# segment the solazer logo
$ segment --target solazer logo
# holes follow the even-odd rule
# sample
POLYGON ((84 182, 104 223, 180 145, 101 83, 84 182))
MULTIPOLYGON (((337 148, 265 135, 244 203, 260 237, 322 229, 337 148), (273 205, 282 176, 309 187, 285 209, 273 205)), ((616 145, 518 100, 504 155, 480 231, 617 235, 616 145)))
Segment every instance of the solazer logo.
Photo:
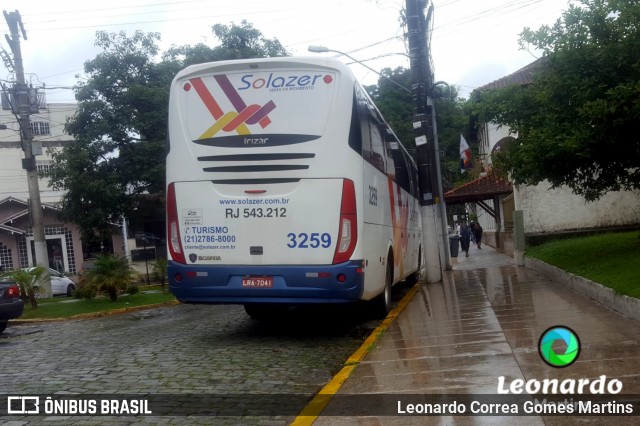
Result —
POLYGON ((219 132, 236 132, 240 135, 247 135, 251 134, 248 125, 252 125, 259 124, 263 129, 269 125, 271 121, 267 115, 277 107, 271 99, 263 106, 257 104, 247 105, 233 86, 226 75, 216 75, 214 78, 228 99, 234 107, 235 111, 229 111, 225 112, 208 89, 201 78, 192 78, 183 87, 184 91, 189 91, 193 88, 201 99, 215 120, 214 124, 209 127, 198 139, 206 139, 211 138, 219 132))
POLYGON ((580 352, 580 341, 576 333, 570 328, 563 326, 553 326, 546 330, 540 338, 538 346, 539 353, 544 362, 549 365, 556 368, 563 368, 569 366, 577 360, 580 352), (558 346, 562 346, 565 348, 563 352, 557 353, 558 346))

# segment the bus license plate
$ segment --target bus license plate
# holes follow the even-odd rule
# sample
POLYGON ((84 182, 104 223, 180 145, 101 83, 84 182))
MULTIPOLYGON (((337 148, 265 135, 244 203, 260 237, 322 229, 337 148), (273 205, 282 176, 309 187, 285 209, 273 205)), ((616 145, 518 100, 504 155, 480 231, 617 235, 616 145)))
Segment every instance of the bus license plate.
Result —
POLYGON ((259 277, 251 276, 249 277, 242 277, 242 287, 257 288, 273 288, 273 276, 259 277))

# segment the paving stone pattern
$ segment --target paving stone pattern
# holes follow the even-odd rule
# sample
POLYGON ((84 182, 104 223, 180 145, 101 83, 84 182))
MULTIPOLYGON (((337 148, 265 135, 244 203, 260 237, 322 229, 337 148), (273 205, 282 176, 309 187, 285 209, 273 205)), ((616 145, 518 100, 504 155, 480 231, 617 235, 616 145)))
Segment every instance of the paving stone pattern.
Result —
MULTIPOLYGON (((0 394, 20 395, 75 394, 157 394, 244 395, 243 403, 251 403, 251 394, 289 394, 306 395, 309 399, 327 383, 379 322, 340 308, 313 310, 294 313, 277 322, 261 322, 250 319, 241 306, 180 305, 96 319, 24 325, 11 325, 0 337, 0 351, 4 365, 0 377, 0 394)), ((5 425, 72 424, 288 424, 306 403, 307 398, 292 398, 290 403, 295 405, 283 410, 284 415, 263 417, 265 401, 258 398, 255 417, 143 417, 35 417, 19 416, 3 419, 5 425)), ((279 403, 284 405, 288 402, 283 398, 279 403)))

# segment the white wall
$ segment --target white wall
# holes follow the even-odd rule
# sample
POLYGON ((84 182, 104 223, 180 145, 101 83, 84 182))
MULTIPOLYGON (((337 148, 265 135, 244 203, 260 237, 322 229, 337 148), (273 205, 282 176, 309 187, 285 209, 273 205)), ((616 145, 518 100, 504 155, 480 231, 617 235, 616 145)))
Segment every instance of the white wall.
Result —
MULTIPOLYGON (((496 222, 494 218, 481 207, 479 205, 477 208, 478 218, 478 222, 484 231, 496 231, 496 222)), ((503 223, 500 224, 500 228, 504 231, 504 216, 500 210, 500 219, 503 223)), ((484 203, 495 210, 495 208, 493 204, 493 200, 485 200, 484 203)), ((500 203, 499 209, 502 210, 502 203, 500 203)))
POLYGON ((599 200, 594 202, 586 202, 583 197, 573 194, 570 189, 566 187, 550 190, 549 182, 543 182, 536 186, 518 187, 515 196, 517 209, 523 210, 524 215, 525 229, 527 233, 539 233, 588 228, 628 225, 640 222, 640 191, 633 192, 629 191, 608 193, 599 200))
MULTIPOLYGON (((24 200, 28 200, 28 188, 26 171, 22 169, 22 161, 24 154, 20 146, 19 126, 15 117, 10 111, 0 110, 0 123, 7 125, 8 129, 0 131, 0 199, 12 197, 24 200)), ((34 139, 50 145, 60 145, 64 142, 74 140, 71 136, 64 133, 64 125, 68 116, 72 115, 77 109, 77 104, 47 104, 47 108, 41 108, 39 113, 31 115, 31 122, 45 122, 49 123, 50 134, 46 135, 35 135, 34 139)), ((55 203, 59 201, 63 193, 62 191, 53 191, 48 185, 48 179, 39 179, 39 187, 41 195, 41 203, 55 203)), ((43 147, 43 154, 35 156, 36 162, 51 160, 51 156, 47 152, 48 147, 43 147)), ((60 150, 61 146, 52 149, 60 150)))
POLYGON ((500 127, 493 123, 486 123, 480 127, 478 133, 480 146, 479 147, 479 153, 483 163, 484 170, 487 171, 489 167, 492 163, 490 154, 497 143, 501 140, 507 137, 517 137, 517 135, 509 133, 509 128, 505 126, 500 127))
MULTIPOLYGON (((598 201, 587 203, 583 197, 573 194, 569 188, 563 187, 551 190, 549 182, 543 182, 535 186, 522 186, 514 189, 514 201, 516 210, 523 210, 525 233, 535 233, 554 232, 579 229, 628 225, 640 223, 640 191, 633 191, 613 192, 605 195, 598 201)), ((496 144, 506 137, 517 137, 517 135, 509 135, 509 129, 505 127, 498 128, 495 124, 489 123, 481 126, 478 130, 478 136, 480 143, 480 154, 486 166, 490 164, 490 154, 496 144)), ((479 221, 485 230, 495 230, 495 224, 484 225, 490 216, 479 210, 479 221)), ((486 203, 492 205, 491 200, 486 203)))
POLYGON ((60 103, 58 104, 47 104, 47 108, 42 109, 36 114, 32 114, 30 118, 32 122, 39 121, 45 121, 50 123, 50 135, 42 136, 34 136, 34 140, 61 141, 66 141, 74 139, 64 132, 64 126, 68 117, 74 114, 77 109, 77 104, 73 103, 60 103))
MULTIPOLYGON (((12 197, 24 200, 28 199, 28 188, 26 171, 22 167, 22 160, 24 157, 22 150, 18 148, 3 148, 0 143, 0 200, 8 197, 12 197)), ((54 203, 59 201, 63 193, 62 191, 54 191, 48 187, 48 179, 39 179, 39 187, 41 195, 41 202, 46 203, 54 203)), ((45 160, 51 157, 45 153, 43 156, 37 156, 35 160, 45 160)))

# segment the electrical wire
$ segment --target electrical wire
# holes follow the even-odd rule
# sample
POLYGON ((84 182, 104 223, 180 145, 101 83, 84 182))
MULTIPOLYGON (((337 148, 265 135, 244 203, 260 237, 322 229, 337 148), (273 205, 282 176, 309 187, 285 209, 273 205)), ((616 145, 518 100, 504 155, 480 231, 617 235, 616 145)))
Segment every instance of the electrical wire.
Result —
MULTIPOLYGON (((29 18, 29 32, 45 32, 66 29, 97 28, 179 21, 194 19, 219 19, 223 17, 238 16, 234 13, 225 14, 224 12, 209 16, 187 17, 180 17, 157 20, 148 20, 144 19, 123 23, 111 23, 95 25, 90 24, 73 26, 65 25, 65 22, 77 22, 79 14, 89 14, 83 19, 114 18, 126 16, 152 16, 159 13, 170 12, 172 6, 202 3, 202 0, 186 0, 157 3, 131 4, 124 6, 108 7, 96 9, 76 9, 62 12, 64 18, 51 20, 51 13, 35 13, 23 15, 23 19, 29 18), (55 27, 43 28, 34 28, 32 24, 46 24, 53 23, 55 27), (155 7, 157 10, 135 11, 144 8, 155 7), (111 11, 116 13, 104 15, 111 11)), ((487 19, 503 19, 508 16, 541 3, 546 0, 511 0, 496 6, 490 7, 433 27, 429 30, 436 33, 438 40, 451 34, 459 31, 459 27, 474 22, 487 19)), ((403 33, 374 43, 346 51, 350 53, 361 52, 381 45, 385 43, 389 46, 392 41, 397 39, 403 40, 403 33)), ((281 13, 288 9, 281 8, 261 10, 253 12, 250 7, 241 13, 246 17, 255 14, 281 13)), ((435 5, 436 9, 455 6, 459 4, 462 0, 449 0, 435 5)), ((379 8, 390 8, 385 5, 391 3, 393 9, 402 8, 401 3, 388 2, 383 4, 376 2, 379 8)), ((384 51, 380 50, 365 61, 369 61, 385 57, 384 51)), ((73 90, 68 86, 45 88, 47 89, 58 89, 73 90)), ((82 70, 77 70, 51 75, 57 76, 82 70)), ((265 4, 256 2, 250 4, 261 5, 265 4)), ((402 24, 396 31, 402 31, 402 24)), ((285 20, 290 18, 285 17, 278 20, 285 20)), ((336 36, 332 34, 325 37, 336 36)), ((343 2, 337 2, 338 6, 343 2)), ((191 11, 198 8, 190 8, 191 11)), ((303 43, 296 43, 295 46, 303 43)))

